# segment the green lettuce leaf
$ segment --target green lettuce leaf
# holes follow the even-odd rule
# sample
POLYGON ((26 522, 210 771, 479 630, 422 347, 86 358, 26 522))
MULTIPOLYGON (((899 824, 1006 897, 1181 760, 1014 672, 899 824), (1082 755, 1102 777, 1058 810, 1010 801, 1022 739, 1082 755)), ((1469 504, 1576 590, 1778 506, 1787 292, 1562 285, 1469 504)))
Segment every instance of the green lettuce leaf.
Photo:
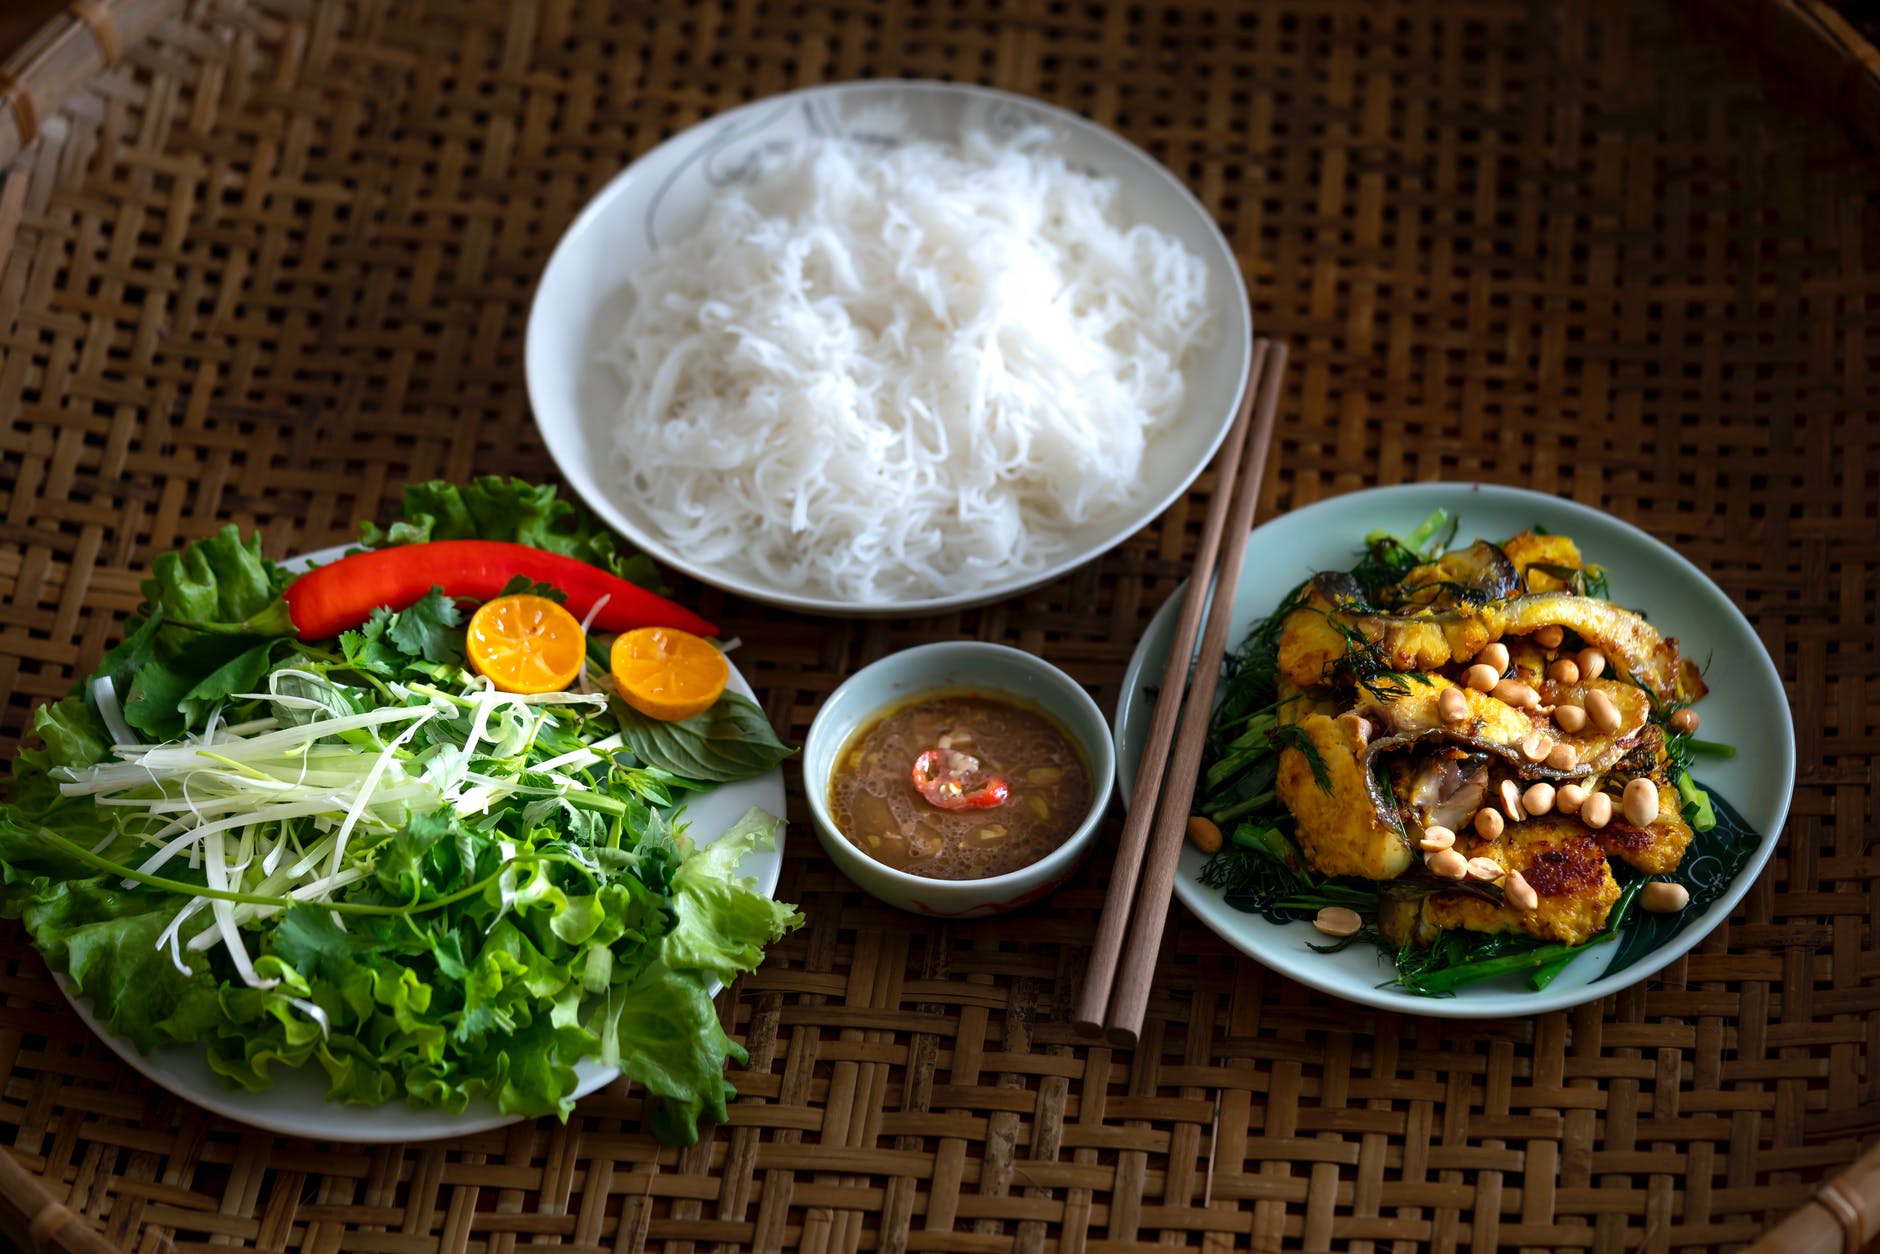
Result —
MULTIPOLYGON (((97 674, 111 678, 129 726, 155 741, 174 739, 229 695, 254 688, 267 671, 275 642, 293 633, 280 596, 290 577, 261 553, 258 536, 244 541, 232 524, 216 534, 155 559, 151 576, 140 583, 146 601, 129 622, 126 638, 104 657, 97 674)), ((82 684, 74 692, 88 704, 91 696, 82 684)))
POLYGON ((726 1102, 736 1091, 722 1074, 727 1057, 746 1062, 745 1051, 722 1031, 705 981, 728 982, 762 962, 764 946, 803 922, 793 906, 767 899, 735 871, 741 858, 755 848, 771 848, 784 821, 754 807, 711 845, 685 858, 673 879, 675 924, 661 943, 658 960, 643 968, 623 989, 611 1029, 602 1035, 613 1047, 603 1054, 662 1101, 651 1117, 656 1136, 669 1143, 693 1144, 701 1117, 720 1123, 727 1117, 726 1102))
POLYGON ((617 1014, 618 1066, 662 1101, 650 1118, 656 1136, 664 1143, 684 1145, 696 1144, 700 1118, 722 1123, 728 1116, 727 1101, 736 1091, 723 1074, 726 1058, 749 1061, 745 1050, 724 1033, 711 1000, 695 979, 656 962, 641 972, 621 997, 617 1014))
POLYGON ((145 615, 158 608, 169 622, 236 624, 271 609, 290 577, 261 553, 258 534, 245 541, 232 523, 213 536, 191 543, 181 551, 162 554, 152 563, 152 575, 141 583, 146 600, 145 615))
POLYGON ((101 878, 50 883, 26 902, 21 916, 51 967, 66 973, 90 1001, 95 1015, 111 1030, 145 1050, 196 1038, 204 1024, 216 1021, 216 986, 201 955, 184 954, 187 976, 174 965, 167 947, 158 949, 157 940, 173 913, 150 895, 107 887, 101 878))
POLYGON ((113 677, 119 691, 125 690, 138 670, 156 660, 159 636, 164 621, 161 608, 147 605, 148 612, 133 616, 127 623, 127 634, 121 642, 107 653, 101 661, 97 674, 113 677))
POLYGON ((386 529, 371 523, 363 524, 361 544, 370 549, 436 540, 485 539, 520 543, 583 560, 650 589, 665 591, 650 557, 622 549, 611 532, 597 523, 585 510, 558 495, 555 486, 530 484, 520 479, 484 476, 463 487, 441 480, 406 486, 399 519, 386 529))
POLYGON ((755 881, 737 876, 738 863, 753 849, 771 849, 785 821, 754 807, 715 841, 683 861, 674 878, 676 924, 666 938, 661 958, 674 970, 697 972, 726 983, 761 964, 764 947, 801 924, 801 915, 793 906, 770 899, 755 889, 755 881))
POLYGON ((60 798, 37 816, 25 816, 18 807, 0 808, 0 888, 0 917, 19 917, 27 906, 57 887, 60 880, 84 880, 97 872, 40 837, 37 824, 48 821, 75 843, 90 847, 113 833, 97 806, 60 798))
POLYGON ((22 770, 43 771, 55 766, 82 767, 101 761, 107 756, 111 737, 100 718, 83 695, 76 691, 58 701, 34 710, 32 730, 42 743, 38 749, 20 749, 13 776, 17 780, 22 770))

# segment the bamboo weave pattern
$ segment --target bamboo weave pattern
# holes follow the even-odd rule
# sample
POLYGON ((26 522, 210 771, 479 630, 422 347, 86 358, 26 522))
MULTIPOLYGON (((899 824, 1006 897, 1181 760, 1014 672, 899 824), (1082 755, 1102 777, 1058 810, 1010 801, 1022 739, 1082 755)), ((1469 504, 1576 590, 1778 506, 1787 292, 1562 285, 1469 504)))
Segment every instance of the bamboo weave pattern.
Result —
MULTIPOLYGON (((966 78, 1042 96, 1116 128, 1171 166, 1218 216, 1249 276, 1257 327, 1294 350, 1262 516, 1376 482, 1481 478, 1528 485, 1610 510, 1678 546, 1749 612, 1790 687, 1802 767, 1785 843, 1728 926, 1646 985, 1573 1012, 1475 1026, 1373 1013, 1322 997, 1236 956, 1177 908, 1142 1046, 1130 1054, 1076 1044, 1068 1014, 1101 897, 1101 860, 1018 928, 918 922, 873 904, 824 862, 797 792, 782 892, 811 920, 721 1004, 751 1054, 730 1125, 692 1151, 659 1150, 639 1126, 640 1094, 624 1082, 583 1103, 567 1126, 526 1124, 453 1143, 375 1148, 307 1144, 220 1122, 145 1085, 73 1017, 15 924, 0 924, 0 1145, 119 1248, 160 1251, 231 1244, 306 1251, 748 1249, 1104 1250, 1143 1240, 1201 1248, 1670 1249, 1750 1242, 1880 1133, 1880 960, 1873 758, 1880 741, 1875 592, 1880 585, 1880 174, 1809 97, 1691 9, 1614 1, 1099 5, 1051 0, 609 6, 601 0, 194 0, 52 117, 0 184, 0 743, 110 646, 151 556, 231 521, 261 530, 276 556, 343 540, 413 478, 552 473, 528 417, 520 345, 533 279, 583 201, 632 156, 722 107, 796 85, 876 75, 966 78)), ((1016 602, 911 624, 786 616, 702 587, 682 591, 744 643, 738 659, 778 726, 796 739, 839 678, 893 648, 962 635, 1031 648, 1075 673, 1110 710, 1139 632, 1182 575, 1202 511, 1189 501, 1103 560, 1016 602)))

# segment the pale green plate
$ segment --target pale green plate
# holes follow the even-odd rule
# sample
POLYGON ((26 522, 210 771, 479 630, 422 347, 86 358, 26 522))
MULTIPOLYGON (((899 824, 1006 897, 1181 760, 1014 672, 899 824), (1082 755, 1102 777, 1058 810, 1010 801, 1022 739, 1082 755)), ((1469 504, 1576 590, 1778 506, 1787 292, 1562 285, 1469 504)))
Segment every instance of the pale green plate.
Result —
MULTIPOLYGON (((1523 489, 1471 484, 1414 484, 1360 491, 1302 508, 1255 529, 1249 541, 1229 635, 1230 649, 1296 585, 1315 571, 1350 568, 1368 531, 1379 528, 1404 535, 1440 505, 1459 516, 1458 546, 1478 537, 1499 541, 1537 524, 1575 538, 1586 560, 1606 567, 1614 602, 1646 613, 1658 629, 1677 638, 1685 655, 1704 665, 1710 692, 1700 705, 1703 738, 1737 746, 1732 760, 1700 759, 1693 774, 1735 806, 1761 840, 1732 884, 1677 935, 1612 978, 1601 979, 1615 947, 1599 945, 1578 958, 1542 991, 1532 991, 1520 976, 1465 987, 1451 998, 1430 998, 1383 986, 1393 971, 1374 946, 1353 946, 1333 955, 1316 954, 1307 945, 1325 940, 1309 923, 1276 924, 1233 909, 1197 879, 1205 858, 1191 847, 1184 850, 1176 882, 1176 896, 1211 929, 1249 956, 1307 985, 1357 1002, 1412 1013, 1461 1018, 1494 1018, 1559 1009, 1601 997, 1646 979, 1697 944, 1727 917, 1771 856, 1787 815, 1795 774, 1795 743, 1789 707, 1779 675, 1751 625, 1723 592, 1685 558, 1640 530, 1579 504, 1523 489)), ((1130 662, 1114 724, 1119 792, 1127 805, 1182 597, 1179 588, 1157 614, 1130 662)))

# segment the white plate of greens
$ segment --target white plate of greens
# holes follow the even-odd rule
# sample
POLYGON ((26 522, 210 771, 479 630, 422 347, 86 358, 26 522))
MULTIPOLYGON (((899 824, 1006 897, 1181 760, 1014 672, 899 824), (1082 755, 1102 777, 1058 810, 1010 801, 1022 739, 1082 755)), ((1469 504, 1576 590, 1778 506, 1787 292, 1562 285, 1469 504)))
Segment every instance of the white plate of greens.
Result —
MULTIPOLYGON (((269 703, 222 699, 250 728, 222 726, 213 779, 195 764, 184 787, 97 792, 160 818, 190 810, 187 845, 150 875, 224 892, 198 898, 172 944, 160 931, 188 895, 84 862, 86 848, 130 867, 168 833, 140 826, 136 843, 109 834, 115 814, 82 795, 45 812, 48 761, 87 759, 78 742, 100 731, 97 689, 45 709, 37 726, 48 748, 22 752, 11 806, 0 809, 0 862, 27 873, 12 898, 79 1014, 129 1065, 169 1091, 227 1117, 282 1134, 352 1142, 412 1141, 463 1135, 562 1109, 627 1071, 668 1093, 653 1122, 662 1136, 687 1141, 701 1116, 723 1115, 723 1058, 737 1049, 721 1032, 711 997, 795 919, 772 900, 781 868, 782 752, 734 667, 723 704, 696 721, 746 759, 698 787, 582 752, 618 726, 636 749, 648 732, 557 699, 484 702, 446 658, 447 632, 399 631, 396 617, 379 625, 378 637, 407 655, 370 680, 337 662, 371 655, 370 641, 329 642, 335 669, 322 671, 317 655, 282 644, 235 686, 274 694, 269 703), (352 838, 328 816, 294 815, 297 787, 363 798, 352 838), (218 813, 275 804, 280 822, 212 833, 218 813), (311 882, 321 909, 264 907, 311 882), (310 739, 291 712, 326 703, 305 719, 335 729, 310 739), (267 737, 285 737, 296 768, 284 772, 267 737), (416 727, 405 755, 386 751, 398 731, 416 727), (251 776, 264 796, 250 803, 239 790, 251 776), (219 909, 230 913, 238 945, 228 943, 219 909), (83 971, 87 995, 75 995, 71 971, 83 971)), ((231 530, 156 570, 157 582, 201 581, 200 618, 248 621, 280 581, 231 530)), ((483 524, 516 516, 516 540, 592 559, 606 554, 537 524, 568 515, 549 490, 488 480, 463 491, 483 524)), ((138 681, 116 684, 122 721, 178 702, 159 673, 137 669, 138 681)), ((185 672, 196 659, 159 649, 150 655, 185 672)), ((284 564, 288 571, 338 558, 337 548, 284 564)), ((123 673, 123 646, 100 666, 123 673)))
MULTIPOLYGON (((1684 654, 1702 666, 1710 691, 1699 705, 1702 741, 1734 750, 1693 757, 1689 771, 1715 804, 1717 827, 1698 834, 1676 875, 1692 891, 1692 904, 1680 914, 1631 916, 1610 940, 1588 943, 1538 988, 1528 968, 1430 995, 1402 988, 1391 956, 1374 944, 1353 944, 1334 951, 1309 920, 1313 913, 1238 909, 1202 878, 1210 860, 1191 845, 1183 847, 1175 894, 1204 924, 1244 953, 1309 986, 1359 1003, 1413 1014, 1488 1019, 1556 1010, 1603 997, 1648 978, 1697 944, 1726 918, 1771 857, 1787 815, 1796 768, 1793 729, 1780 676, 1747 619, 1716 585, 1674 550, 1632 526, 1576 503, 1521 489, 1479 484, 1413 484, 1356 492, 1293 511, 1254 530, 1248 545, 1229 634, 1230 651, 1302 581, 1317 572, 1352 568, 1373 532, 1407 538, 1440 507, 1458 522, 1457 546, 1479 537, 1497 541, 1535 527, 1574 538, 1586 560, 1603 566, 1613 602, 1643 612, 1660 632, 1677 638, 1684 654)), ((1155 616, 1129 664, 1114 724, 1119 789, 1128 804, 1182 595, 1179 589, 1155 616)))

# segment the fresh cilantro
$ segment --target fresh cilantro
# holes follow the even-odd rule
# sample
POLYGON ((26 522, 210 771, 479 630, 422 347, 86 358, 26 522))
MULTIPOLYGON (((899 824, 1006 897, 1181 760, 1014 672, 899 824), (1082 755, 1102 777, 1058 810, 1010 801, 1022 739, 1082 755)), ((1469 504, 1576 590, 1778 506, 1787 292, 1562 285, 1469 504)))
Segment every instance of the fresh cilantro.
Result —
POLYGON ((422 599, 390 617, 386 633, 392 644, 410 656, 431 662, 456 663, 462 660, 461 635, 452 630, 460 623, 460 614, 454 602, 439 587, 433 587, 422 599))
POLYGON ((385 639, 390 615, 388 611, 378 610, 358 629, 341 632, 339 640, 345 664, 352 669, 387 676, 395 676, 403 666, 405 660, 402 654, 385 639))
POLYGON ((529 595, 541 597, 560 603, 565 603, 567 594, 561 589, 549 583, 534 581, 523 575, 516 575, 509 580, 499 592, 498 596, 529 595))

